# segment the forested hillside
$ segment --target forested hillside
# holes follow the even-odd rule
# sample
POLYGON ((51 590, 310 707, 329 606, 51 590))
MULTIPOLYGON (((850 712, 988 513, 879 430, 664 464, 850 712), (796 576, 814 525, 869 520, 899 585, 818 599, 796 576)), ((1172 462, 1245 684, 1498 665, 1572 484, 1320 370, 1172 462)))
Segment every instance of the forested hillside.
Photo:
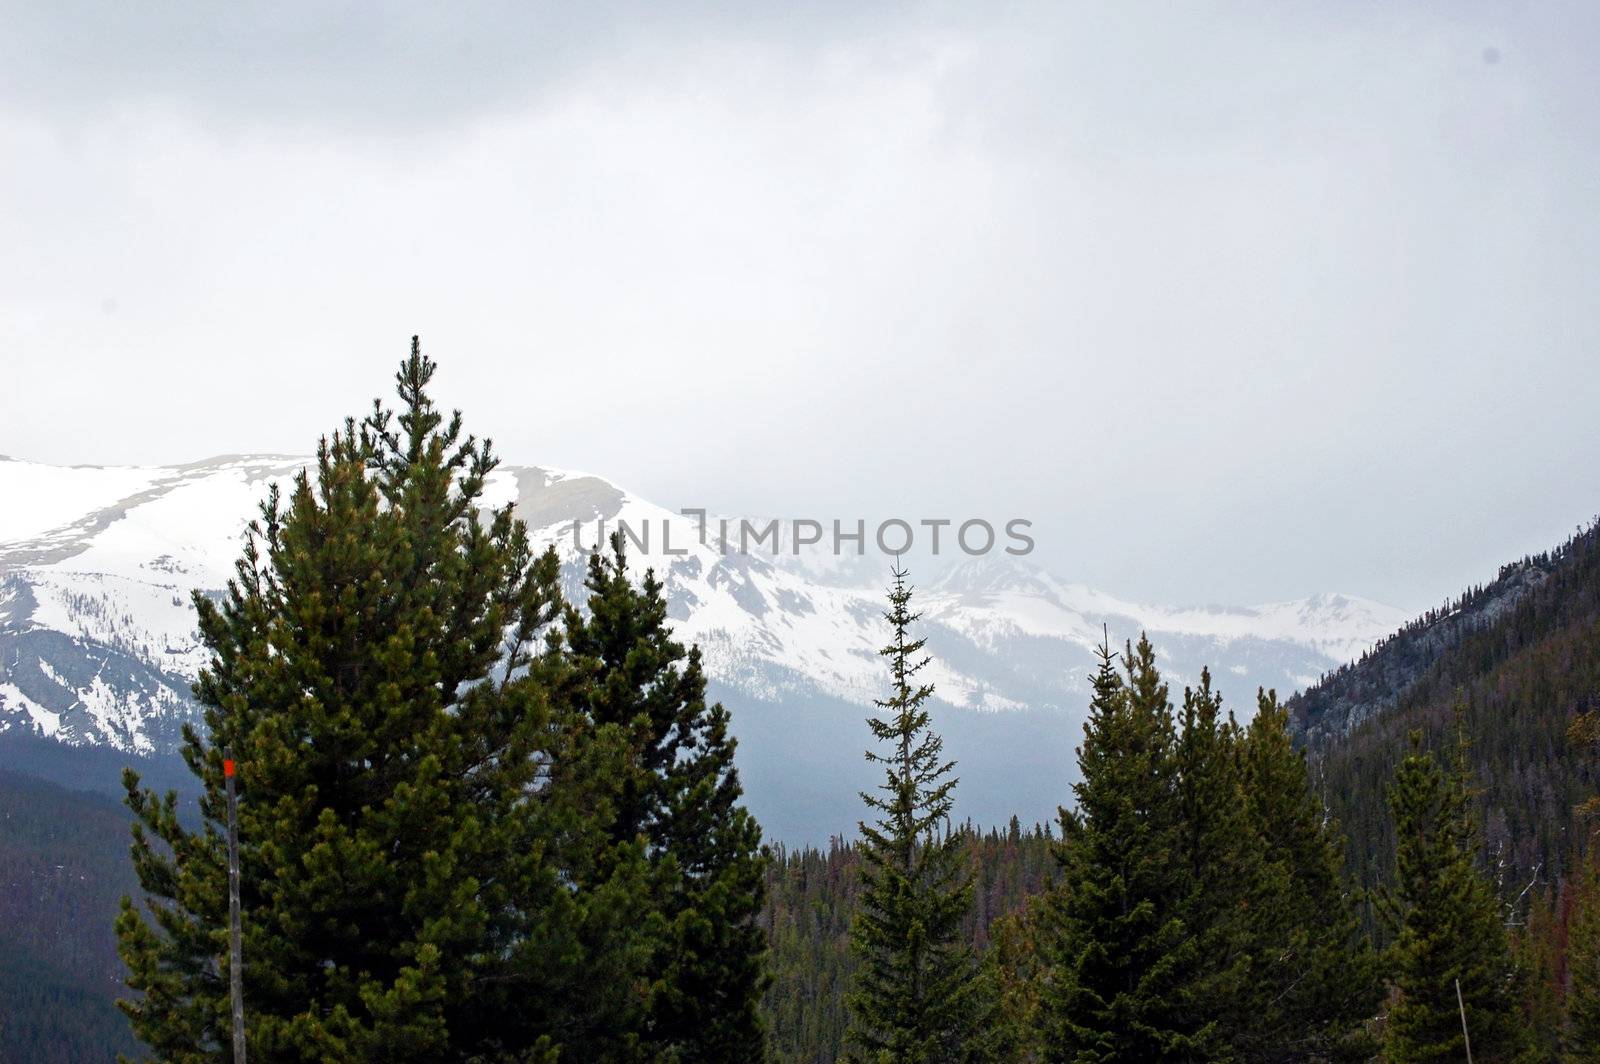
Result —
MULTIPOLYGON (((768 871, 768 899, 763 921, 769 933, 770 966, 775 978, 765 998, 774 1064, 826 1064, 841 1055, 849 1017, 843 999, 857 966, 850 945, 850 925, 859 905, 861 858, 856 845, 836 839, 826 851, 809 847, 792 852, 779 847, 768 871)), ((964 923, 964 938, 986 953, 997 921, 1020 914, 1030 898, 1042 894, 1058 877, 1058 866, 1052 854, 1054 835, 1048 824, 1023 828, 1014 818, 1004 830, 980 831, 968 824, 960 830, 974 882, 974 904, 964 923)))
POLYGON ((1600 526, 1590 526, 1555 550, 1505 567, 1495 582, 1414 623, 1368 655, 1289 703, 1299 729, 1309 737, 1323 793, 1350 838, 1350 864, 1363 883, 1381 882, 1392 865, 1393 835, 1384 804, 1387 782, 1412 730, 1421 729, 1426 745, 1437 747, 1449 741, 1455 705, 1461 702, 1484 823, 1486 847, 1506 884, 1555 886, 1572 871, 1574 854, 1589 827, 1574 817, 1574 808, 1596 793, 1600 778, 1590 753, 1568 739, 1569 728, 1580 715, 1600 707, 1600 526), (1364 720, 1346 733, 1330 724, 1351 704, 1364 720))
POLYGON ((111 927, 120 897, 134 889, 134 877, 127 859, 129 819, 125 810, 109 799, 65 789, 43 781, 0 771, 0 1003, 0 1061, 66 1062, 110 1059, 113 1052, 134 1050, 130 1029, 112 1002, 122 987, 123 967, 116 954, 111 927))
MULTIPOLYGON (((1591 526, 1554 550, 1505 566, 1496 579, 1405 627, 1361 659, 1288 702, 1295 731, 1311 748, 1314 790, 1341 826, 1352 878, 1368 890, 1362 916, 1381 945, 1392 941, 1395 931, 1370 903, 1394 882, 1397 838, 1389 797, 1413 730, 1448 763, 1465 737, 1472 818, 1482 830, 1474 862, 1485 871, 1515 941, 1525 986, 1523 1003, 1546 1055, 1557 1052, 1560 1003, 1569 987, 1568 926, 1582 907, 1584 883, 1576 874, 1592 824, 1575 810, 1600 791, 1600 759, 1593 757, 1594 719, 1600 719, 1600 534, 1591 526)), ((803 1062, 835 1060, 849 1022, 841 1001, 854 967, 847 935, 859 892, 859 857, 854 847, 837 842, 827 851, 784 852, 769 873, 768 921, 776 981, 766 997, 777 1060, 803 1062)), ((1022 831, 1014 822, 1008 832, 967 831, 976 888, 968 940, 988 955, 996 919, 1012 917, 1003 958, 990 954, 992 978, 1019 964, 1038 966, 1035 921, 1020 919, 1031 896, 1041 895, 1060 877, 1048 826, 1022 831)))
MULTIPOLYGON (((1413 729, 1448 760, 1459 720, 1465 734, 1483 846, 1478 854, 1513 933, 1525 985, 1522 1010, 1535 1021, 1546 1060, 1557 1051, 1562 1004, 1573 982, 1568 940, 1581 931, 1586 885, 1573 873, 1588 825, 1573 809, 1600 792, 1600 774, 1583 746, 1585 714, 1600 712, 1600 547, 1593 528, 1546 555, 1524 560, 1506 571, 1520 588, 1514 603, 1484 610, 1484 602, 1507 602, 1506 577, 1399 633, 1363 660, 1289 703, 1301 736, 1311 735, 1313 791, 1339 821, 1353 878, 1372 889, 1393 883, 1396 834, 1388 796, 1413 729), (1349 730, 1307 727, 1335 705, 1363 705, 1360 696, 1374 699, 1364 722, 1349 730)), ((0 900, 5 1059, 53 1060, 102 1059, 133 1046, 125 1021, 111 1005, 124 977, 109 924, 119 895, 134 888, 127 857, 127 813, 107 799, 1 773, 3 891, 0 900)), ((772 980, 761 1002, 773 1061, 810 1064, 839 1058, 852 1019, 844 1001, 859 966, 849 933, 859 911, 861 858, 856 844, 837 839, 827 850, 775 848, 759 922, 767 937, 772 980)), ((1023 826, 1014 819, 1006 828, 959 827, 973 882, 973 903, 962 928, 999 1000, 1001 1023, 1025 1036, 1042 1028, 1048 944, 1039 931, 1061 868, 1062 839, 1053 824, 1023 826)), ((1395 932, 1367 905, 1363 917, 1381 945, 1395 932)), ((1065 781, 1072 750, 1062 749, 1064 803, 1073 801, 1065 781)))
MULTIPOLYGON (((1458 648, 1492 628, 1504 632, 1503 624, 1526 602, 1531 610, 1514 623, 1523 640, 1535 634, 1552 621, 1594 614, 1593 589, 1580 591, 1595 560, 1597 526, 1592 525, 1553 550, 1503 565, 1492 583, 1471 587, 1459 596, 1413 620, 1351 662, 1323 676, 1316 685, 1294 696, 1289 702, 1293 727, 1313 745, 1351 732, 1372 717, 1405 701, 1417 686, 1426 681, 1434 664, 1447 657, 1453 659, 1442 668, 1452 675, 1460 671, 1458 648)), ((1474 660, 1483 653, 1481 648, 1462 651, 1474 660)))
POLYGON ((1060 766, 1056 824, 956 825, 960 764, 945 748, 922 621, 906 571, 896 568, 880 620, 882 686, 854 727, 795 737, 864 753, 877 786, 843 795, 859 812, 860 838, 821 850, 772 848, 744 804, 730 709, 709 698, 700 648, 677 640, 662 583, 630 572, 623 536, 589 558, 582 603, 564 595, 556 552, 537 552, 512 510, 477 506, 495 458, 426 394, 434 367, 415 342, 395 381, 401 402, 333 435, 287 497, 270 492, 225 598, 193 598, 209 660, 195 691, 206 725, 184 739, 200 802, 127 772, 125 808, 42 781, 0 776, 0 1048, 21 1060, 104 1059, 125 1048, 163 1059, 214 1059, 237 1035, 258 1059, 662 1062, 889 1062, 1455 1060, 1468 1034, 1478 1061, 1600 1060, 1600 877, 1584 847, 1600 756, 1600 528, 1593 528, 1419 621, 1288 706, 1266 691, 1242 721, 1207 672, 1177 689, 1153 640, 1099 643, 1081 735, 994 754, 1060 766), (241 916, 243 1025, 233 1024, 226 954, 231 900, 241 916), (237 808, 239 894, 232 900, 225 843, 237 808))

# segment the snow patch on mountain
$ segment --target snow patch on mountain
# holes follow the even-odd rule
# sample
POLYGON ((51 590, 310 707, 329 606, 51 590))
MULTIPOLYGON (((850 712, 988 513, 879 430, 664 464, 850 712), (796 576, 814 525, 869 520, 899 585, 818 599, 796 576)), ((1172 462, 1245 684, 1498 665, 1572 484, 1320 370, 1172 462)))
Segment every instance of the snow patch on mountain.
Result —
POLYGON ((47 737, 54 737, 60 731, 60 714, 51 712, 26 697, 15 684, 0 682, 0 713, 25 714, 41 734, 47 737))
MULTIPOLYGON (((21 726, 65 742, 143 751, 171 749, 183 722, 197 717, 188 689, 207 659, 196 635, 191 590, 217 595, 232 575, 246 528, 273 483, 286 489, 307 458, 237 454, 171 468, 57 467, 0 459, 0 730, 21 726)), ((489 476, 483 501, 490 507, 514 506, 536 545, 557 548, 569 592, 581 599, 584 559, 613 530, 623 530, 634 569, 652 568, 664 583, 679 638, 700 645, 711 680, 765 714, 829 700, 864 707, 883 694, 883 591, 890 560, 870 553, 835 555, 827 543, 794 549, 791 522, 778 522, 777 550, 737 553, 739 522, 730 520, 729 551, 722 547, 723 518, 697 519, 658 505, 591 473, 503 465, 489 476)), ((1252 607, 1172 608, 1127 602, 1003 555, 962 561, 917 590, 932 661, 926 674, 946 706, 986 713, 1081 712, 1091 651, 1108 631, 1114 645, 1148 630, 1177 686, 1198 676, 1202 664, 1240 682, 1231 701, 1248 712, 1257 683, 1288 691, 1365 649, 1405 619, 1396 610, 1351 596, 1329 595, 1252 607)))
POLYGON ((145 488, 162 471, 135 467, 58 467, 23 461, 0 456, 0 495, 8 504, 0 508, 0 543, 30 538, 67 523, 85 514, 104 508, 145 488))

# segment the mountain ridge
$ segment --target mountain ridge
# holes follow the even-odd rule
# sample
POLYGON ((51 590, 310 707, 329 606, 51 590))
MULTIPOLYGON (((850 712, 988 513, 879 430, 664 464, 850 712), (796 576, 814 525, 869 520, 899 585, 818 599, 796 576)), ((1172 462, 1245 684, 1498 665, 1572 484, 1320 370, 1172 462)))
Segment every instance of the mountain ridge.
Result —
POLYGON ((1352 872, 1368 887, 1384 882, 1392 869, 1395 837, 1385 798, 1394 767, 1416 737, 1424 746, 1454 758, 1462 739, 1486 849, 1498 883, 1509 898, 1530 882, 1558 888, 1593 841, 1594 821, 1579 809, 1600 791, 1600 751, 1575 722, 1600 720, 1600 524, 1591 522, 1558 547, 1502 565, 1494 579, 1419 617, 1366 655, 1290 701, 1292 719, 1313 760, 1330 811, 1352 840, 1348 856, 1352 872))
MULTIPOLYGON (((10 459, 0 467, 0 671, 0 735, 11 730, 157 758, 175 751, 183 725, 199 719, 189 688, 207 658, 195 632, 190 590, 217 595, 232 575, 245 527, 272 483, 282 484, 309 461, 300 455, 226 454, 170 467, 52 466, 10 459)), ((663 582, 679 640, 700 645, 714 694, 733 707, 743 772, 753 801, 771 822, 803 823, 804 809, 780 808, 779 800, 804 803, 831 827, 848 828, 864 717, 882 690, 882 583, 891 559, 846 555, 782 544, 776 552, 723 553, 715 514, 702 537, 694 521, 592 473, 503 464, 488 478, 483 501, 491 507, 513 504, 538 549, 553 545, 562 556, 565 590, 581 602, 584 557, 605 530, 627 527, 630 559, 639 572, 651 566, 663 582), (824 743, 804 782, 794 780, 797 746, 824 743)), ((1165 607, 1134 603, 1061 578, 1020 558, 987 554, 926 573, 915 599, 933 663, 928 669, 952 742, 990 798, 968 810, 1013 807, 1047 816, 1071 756, 1086 699, 1091 650, 1108 630, 1114 645, 1148 630, 1175 685, 1194 680, 1207 665, 1243 716, 1253 711, 1256 685, 1287 690, 1306 685, 1400 625, 1401 611, 1351 596, 1330 595, 1245 607, 1165 607), (990 755, 989 745, 1009 737, 1053 748, 1020 775, 990 755)))

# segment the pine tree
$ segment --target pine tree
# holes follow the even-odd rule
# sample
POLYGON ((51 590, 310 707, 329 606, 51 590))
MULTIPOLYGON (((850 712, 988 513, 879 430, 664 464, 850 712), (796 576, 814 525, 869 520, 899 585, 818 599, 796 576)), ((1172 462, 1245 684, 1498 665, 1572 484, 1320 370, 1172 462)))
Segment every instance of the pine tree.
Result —
MULTIPOLYGON (((604 835, 600 815, 568 793, 539 783, 542 768, 565 756, 546 690, 564 666, 539 638, 560 609, 555 557, 533 557, 525 531, 506 506, 484 522, 479 501, 494 460, 489 444, 463 435, 459 413, 446 422, 425 393, 434 368, 415 342, 398 375, 399 417, 381 406, 321 443, 314 472, 297 476, 286 504, 273 490, 220 604, 195 594, 201 637, 212 656, 196 687, 207 730, 185 732, 183 756, 204 787, 198 828, 183 822, 173 793, 157 796, 127 774, 128 803, 135 815, 134 863, 149 915, 125 898, 116 929, 135 998, 122 1002, 138 1037, 163 1061, 228 1060, 223 764, 225 753, 238 762, 247 1034, 252 1060, 551 1060, 578 1024, 609 1028, 633 973, 615 930, 638 923, 643 865, 614 861, 612 874, 579 896, 548 841, 561 836, 576 853, 604 835)), ((615 735, 590 747, 595 772, 616 771, 615 735)))
POLYGON ((1183 856, 1183 822, 1172 711, 1147 638, 1126 653, 1126 679, 1119 677, 1109 645, 1101 644, 1083 745, 1077 750, 1081 779, 1073 785, 1076 809, 1062 812, 1062 880, 1052 899, 1052 981, 1046 996, 1046 1059, 1068 1063, 1221 1060, 1228 1056, 1216 1020, 1204 1017, 1191 992, 1201 962, 1197 940, 1182 916, 1191 881, 1183 856))
POLYGON ((857 1059, 875 1064, 931 1064, 979 1059, 986 1054, 991 1011, 976 962, 962 938, 963 922, 972 905, 973 894, 962 838, 949 827, 956 778, 925 706, 934 689, 916 678, 930 659, 920 656, 925 640, 909 638, 917 616, 909 610, 913 590, 905 583, 906 571, 895 568, 886 616, 893 639, 880 653, 889 660, 892 683, 890 698, 875 702, 883 714, 867 718, 873 736, 888 752, 867 751, 868 762, 884 766, 885 780, 877 794, 863 793, 862 799, 877 816, 872 823, 861 822, 862 898, 852 928, 852 941, 860 962, 848 1001, 853 1016, 849 1037, 857 1059))
POLYGON ((1251 908, 1251 928, 1257 943, 1245 1057, 1261 1061, 1300 1061, 1371 1057, 1360 1025, 1377 1011, 1382 988, 1376 955, 1362 926, 1357 896, 1345 878, 1342 835, 1311 788, 1304 752, 1294 749, 1288 730, 1288 713, 1272 692, 1258 692, 1258 707, 1241 744, 1246 813, 1259 841, 1265 865, 1251 908))
POLYGON ((1392 1063, 1464 1060, 1463 1010, 1475 1062, 1526 1060, 1530 1047, 1519 1001, 1508 939, 1491 883, 1475 866, 1478 844, 1467 777, 1464 737, 1458 736, 1458 755, 1453 773, 1447 773, 1434 757, 1422 752, 1420 734, 1412 734, 1412 751, 1397 767, 1389 795, 1396 833, 1396 875, 1393 889, 1385 896, 1383 910, 1396 936, 1387 957, 1396 993, 1388 1015, 1383 1056, 1392 1063))
POLYGON ((727 712, 721 704, 706 705, 706 683, 698 647, 687 650, 672 638, 663 587, 649 570, 638 587, 629 580, 623 536, 613 535, 610 555, 592 554, 586 579, 587 615, 568 607, 566 641, 587 679, 573 692, 579 711, 592 727, 621 729, 627 736, 631 762, 613 793, 612 845, 627 848, 642 839, 650 866, 655 913, 647 933, 652 940, 643 1045, 652 1054, 686 1064, 758 1061, 764 1053, 765 1034, 759 1006, 767 982, 764 935, 754 922, 764 903, 766 859, 759 825, 743 806, 727 712))

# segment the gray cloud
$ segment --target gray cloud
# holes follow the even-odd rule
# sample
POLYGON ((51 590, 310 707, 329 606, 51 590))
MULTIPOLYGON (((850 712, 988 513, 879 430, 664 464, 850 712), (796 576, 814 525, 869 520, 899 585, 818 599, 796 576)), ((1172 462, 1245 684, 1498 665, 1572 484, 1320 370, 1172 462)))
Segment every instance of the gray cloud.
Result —
POLYGON ((1421 608, 1521 552, 1550 544, 1596 509, 1600 486, 1596 180, 1600 151, 1589 73, 1597 16, 1582 7, 1327 8, 1164 7, 1134 14, 1097 6, 733 8, 433 5, 349 5, 77 5, 17 5, 0 44, 0 351, 0 453, 74 462, 180 461, 223 450, 299 450, 380 388, 414 330, 444 362, 441 387, 512 460, 588 468, 669 504, 799 516, 1033 516, 1043 562, 1124 594, 1191 601, 1265 599, 1335 588, 1421 608))
POLYGON ((826 3, 793 7, 695 3, 668 5, 633 2, 602 5, 470 0, 452 5, 413 0, 381 5, 291 0, 282 3, 198 4, 169 0, 135 6, 108 0, 66 0, 58 4, 7 4, 5 37, 0 40, 0 85, 11 102, 85 116, 135 103, 175 106, 223 124, 246 121, 392 133, 421 131, 527 105, 588 68, 615 65, 620 56, 678 52, 708 38, 803 51, 870 20, 867 6, 826 3))

